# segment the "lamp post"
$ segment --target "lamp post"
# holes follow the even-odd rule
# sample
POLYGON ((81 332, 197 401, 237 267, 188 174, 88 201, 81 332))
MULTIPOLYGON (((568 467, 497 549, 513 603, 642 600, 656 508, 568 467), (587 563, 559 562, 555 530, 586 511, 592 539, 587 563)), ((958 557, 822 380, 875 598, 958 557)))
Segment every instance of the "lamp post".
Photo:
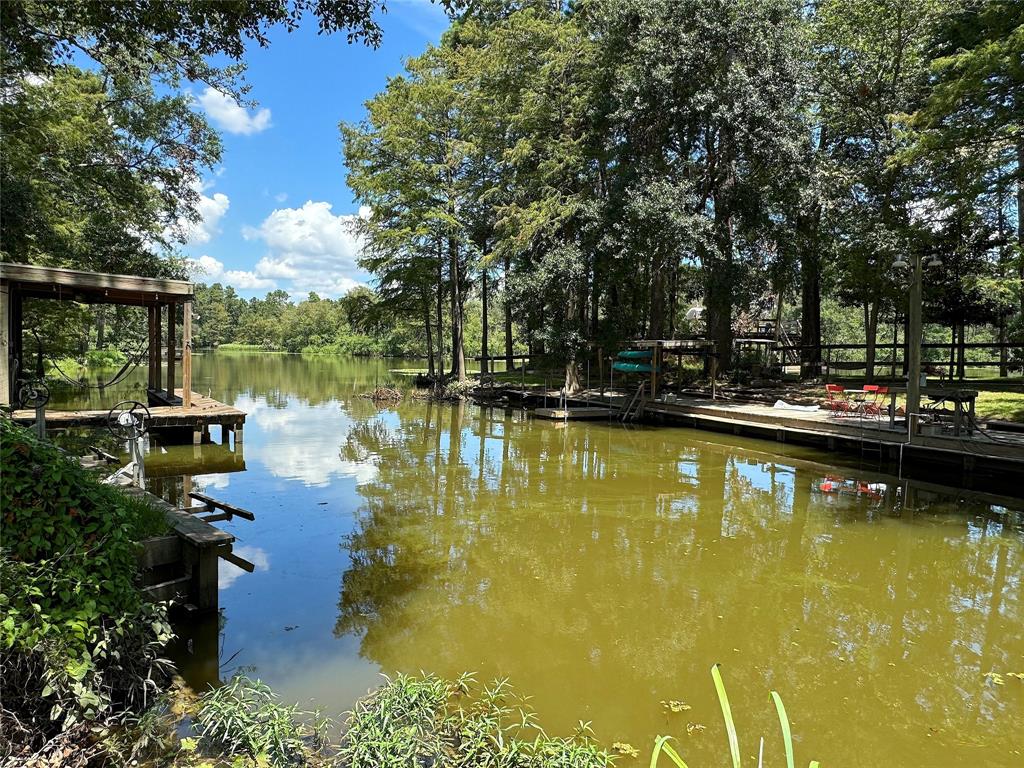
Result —
MULTIPOLYGON (((923 266, 930 268, 941 266, 941 261, 934 252, 929 253, 927 264, 924 263, 925 249, 915 248, 911 254, 913 270, 910 288, 908 320, 908 370, 907 399, 905 408, 908 431, 908 440, 912 441, 914 435, 917 431, 917 421, 919 416, 921 395, 921 348, 923 340, 923 323, 922 319, 923 301, 923 266)), ((901 255, 893 265, 897 269, 906 269, 910 265, 901 255)))

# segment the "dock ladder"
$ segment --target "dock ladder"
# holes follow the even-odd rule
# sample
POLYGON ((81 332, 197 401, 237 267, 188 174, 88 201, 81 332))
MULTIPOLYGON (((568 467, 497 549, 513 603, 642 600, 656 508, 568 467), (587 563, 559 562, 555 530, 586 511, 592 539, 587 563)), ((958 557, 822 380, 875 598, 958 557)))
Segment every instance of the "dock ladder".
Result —
POLYGON ((622 411, 620 415, 621 422, 632 421, 636 421, 642 411, 643 401, 643 396, 646 385, 646 381, 642 381, 630 401, 622 411))

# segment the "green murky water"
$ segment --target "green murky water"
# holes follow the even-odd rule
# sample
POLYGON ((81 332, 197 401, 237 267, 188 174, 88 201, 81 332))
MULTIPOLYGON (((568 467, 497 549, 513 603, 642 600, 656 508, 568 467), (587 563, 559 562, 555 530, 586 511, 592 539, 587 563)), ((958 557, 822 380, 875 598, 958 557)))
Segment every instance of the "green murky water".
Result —
MULTIPOLYGON (((386 673, 425 670, 451 676, 473 669, 480 679, 506 675, 532 702, 550 732, 569 733, 578 719, 589 720, 602 742, 629 741, 647 755, 655 734, 672 734, 691 767, 726 765, 728 748, 708 668, 721 661, 746 759, 755 756, 763 733, 767 766, 784 764, 769 689, 780 691, 793 722, 799 764, 817 757, 827 766, 1019 766, 1024 764, 1024 681, 1006 674, 1024 671, 1024 506, 926 484, 906 482, 816 451, 677 428, 629 428, 601 423, 555 424, 532 420, 523 412, 407 401, 383 408, 357 396, 406 363, 223 353, 196 358, 196 389, 249 412, 243 449, 151 446, 148 463, 165 495, 178 496, 185 482, 255 512, 258 519, 225 524, 239 537, 236 551, 256 564, 252 575, 222 562, 220 621, 193 628, 183 667, 199 683, 243 669, 273 684, 285 696, 340 713, 386 673), (683 700, 691 710, 667 714, 662 700, 683 700)), ((94 405, 140 393, 130 384, 90 397, 94 405)))

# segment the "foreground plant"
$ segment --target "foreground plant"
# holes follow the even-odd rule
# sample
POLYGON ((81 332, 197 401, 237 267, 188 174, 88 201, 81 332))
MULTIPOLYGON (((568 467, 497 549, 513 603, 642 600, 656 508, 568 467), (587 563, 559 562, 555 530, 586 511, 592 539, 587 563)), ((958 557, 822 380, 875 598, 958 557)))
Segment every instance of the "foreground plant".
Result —
POLYGON ((465 675, 452 682, 431 675, 415 676, 399 675, 356 705, 347 722, 347 732, 338 755, 342 764, 351 768, 403 768, 420 765, 433 765, 466 768, 470 766, 492 766, 514 768, 596 768, 613 764, 611 756, 595 743, 588 723, 580 723, 575 734, 567 738, 549 737, 535 721, 535 714, 513 690, 507 680, 499 680, 479 690, 472 677, 465 675))
POLYGON ((226 685, 202 695, 194 723, 198 741, 183 741, 184 749, 217 756, 243 756, 251 758, 258 764, 275 766, 308 765, 327 747, 327 733, 330 723, 317 712, 300 710, 297 706, 283 705, 268 685, 236 674, 226 685))
MULTIPOLYGON (((714 664, 711 671, 726 728, 733 768, 742 768, 738 734, 719 665, 714 664)), ((771 697, 775 705, 777 714, 779 718, 786 758, 787 768, 795 768, 794 751, 790 723, 780 695, 776 691, 771 691, 771 697)), ((666 756, 676 768, 689 768, 681 756, 669 743, 672 737, 660 736, 656 738, 650 761, 650 768, 656 768, 662 755, 666 756)), ((764 737, 761 737, 757 768, 762 768, 763 758, 764 737)), ((809 768, 819 768, 819 762, 813 759, 809 764, 809 768)))
POLYGON ((0 676, 3 680, 3 720, 9 739, 0 739, 0 760, 72 748, 76 762, 63 761, 66 766, 85 762, 82 754, 133 712, 142 712, 152 704, 171 666, 161 655, 171 635, 164 607, 144 603, 135 585, 137 540, 154 532, 153 510, 102 484, 54 446, 0 418, 0 507, 3 517, 3 545, 0 549, 0 676))

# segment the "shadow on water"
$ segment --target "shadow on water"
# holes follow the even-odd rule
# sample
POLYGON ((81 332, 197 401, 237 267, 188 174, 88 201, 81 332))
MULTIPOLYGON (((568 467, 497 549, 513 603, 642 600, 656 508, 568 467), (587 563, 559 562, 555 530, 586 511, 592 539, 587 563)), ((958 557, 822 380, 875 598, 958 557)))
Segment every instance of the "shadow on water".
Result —
POLYGON ((327 711, 341 712, 385 673, 427 671, 453 676, 471 669, 482 679, 507 675, 533 702, 551 732, 568 733, 579 719, 591 720, 601 740, 647 745, 657 732, 676 735, 690 765, 720 765, 725 739, 707 668, 721 661, 747 753, 756 753, 756 735, 766 734, 766 765, 783 760, 768 690, 779 690, 793 719, 799 754, 839 765, 1019 766, 1024 719, 1024 679, 986 677, 987 673, 1024 672, 1024 535, 1020 503, 927 483, 909 482, 810 449, 675 428, 624 428, 601 423, 549 424, 516 411, 412 401, 381 409, 360 396, 405 363, 217 353, 197 360, 197 387, 248 412, 244 456, 226 457, 213 445, 197 465, 191 449, 162 448, 153 465, 168 496, 181 497, 188 470, 192 485, 257 513, 254 523, 225 523, 256 572, 247 575, 224 562, 220 580, 222 617, 190 629, 181 660, 192 681, 205 686, 243 666, 295 701, 313 699, 327 711), (681 700, 692 708, 672 715, 661 704, 681 700))

